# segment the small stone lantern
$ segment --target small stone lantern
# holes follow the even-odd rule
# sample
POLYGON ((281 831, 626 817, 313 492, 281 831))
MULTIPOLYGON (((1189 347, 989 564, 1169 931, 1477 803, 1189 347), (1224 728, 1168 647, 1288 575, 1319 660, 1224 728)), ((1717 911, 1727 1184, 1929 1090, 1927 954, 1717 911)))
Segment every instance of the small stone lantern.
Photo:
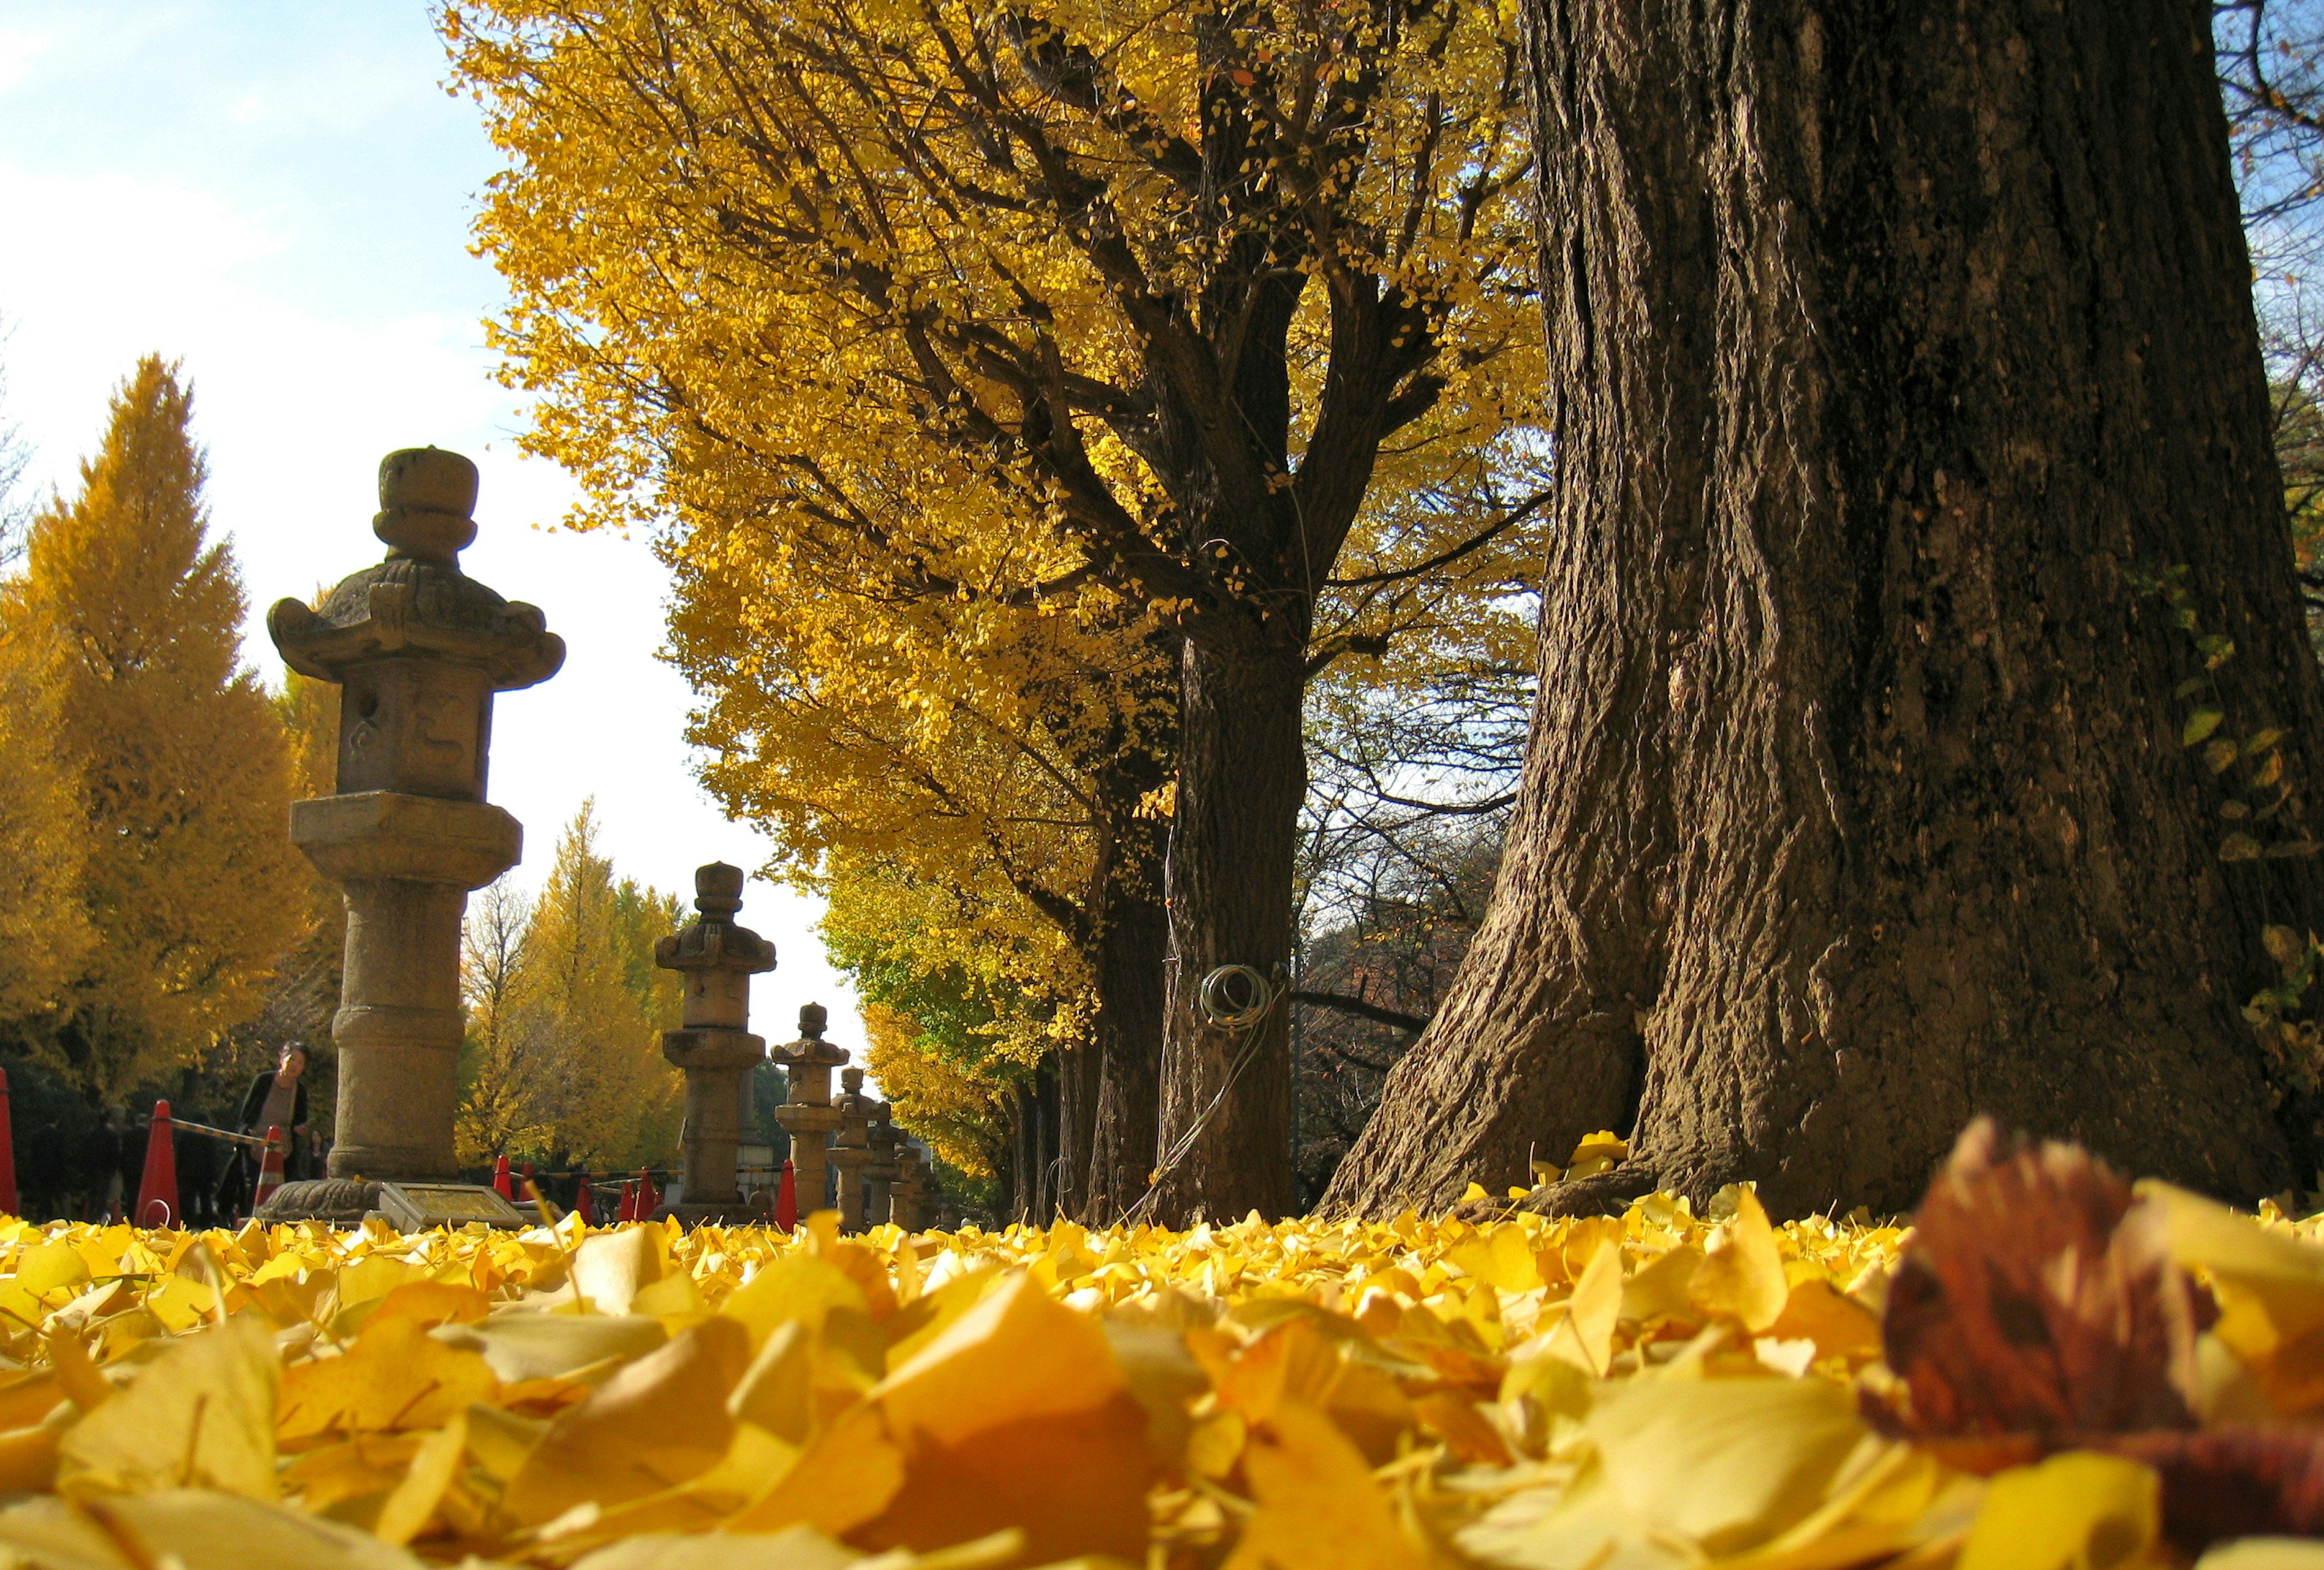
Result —
POLYGON ((343 985, 332 1031, 338 1056, 337 1139, 327 1161, 332 1178, 455 1179, 456 1062, 465 1035, 458 982, 465 898, 521 860, 521 827, 509 813, 484 801, 493 695, 541 683, 559 670, 566 648, 535 606, 509 601, 461 571, 456 555, 474 540, 478 471, 466 457, 429 447, 392 452, 381 462, 374 531, 389 548, 385 559, 341 581, 317 611, 295 597, 278 601, 266 618, 271 638, 290 669, 343 688, 335 794, 292 804, 290 836, 316 867, 344 888, 347 916, 343 985))
POLYGON ((750 1072, 767 1057, 763 1039, 748 1032, 750 976, 773 970, 777 960, 772 944, 731 919, 741 909, 743 873, 734 866, 716 862, 696 870, 696 919, 677 934, 657 941, 656 965, 679 972, 685 979, 680 1029, 662 1033, 663 1054, 686 1076, 686 1114, 682 1196, 671 1212, 688 1224, 742 1215, 742 1203, 736 1181, 736 1158, 750 1072))
POLYGON ((892 1108, 884 1102, 870 1103, 871 1121, 868 1134, 870 1159, 864 1169, 869 1187, 867 1222, 872 1227, 885 1224, 894 1219, 894 1187, 902 1171, 898 1156, 899 1135, 892 1121, 892 1108))
POLYGON ((826 1141, 840 1121, 840 1112, 831 1104, 831 1071, 848 1062, 849 1053, 822 1039, 828 1021, 827 1011, 818 1003, 808 1003, 799 1011, 800 1039, 769 1054, 787 1070, 788 1098, 776 1112, 777 1120, 791 1137, 791 1154, 800 1217, 830 1207, 826 1141))
POLYGON ((832 1103, 840 1118, 831 1149, 831 1160, 836 1171, 838 1209, 843 1233, 860 1233, 865 1226, 864 1174, 872 1157, 868 1136, 872 1100, 862 1092, 865 1071, 851 1066, 842 1072, 844 1093, 832 1103))
POLYGON ((904 1141, 896 1153, 899 1170, 892 1190, 892 1220, 908 1232, 916 1233, 926 1230, 927 1223, 923 1209, 927 1173, 918 1147, 904 1141))

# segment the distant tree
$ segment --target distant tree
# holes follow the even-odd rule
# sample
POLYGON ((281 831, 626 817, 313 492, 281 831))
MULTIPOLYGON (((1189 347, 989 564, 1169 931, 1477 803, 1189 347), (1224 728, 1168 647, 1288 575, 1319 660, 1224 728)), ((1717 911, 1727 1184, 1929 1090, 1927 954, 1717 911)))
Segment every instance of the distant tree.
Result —
POLYGON ((173 365, 149 356, 116 392, 101 450, 82 465, 78 496, 45 506, 31 524, 23 572, 0 589, 8 641, 26 660, 16 678, 40 686, 55 707, 33 721, 70 780, 82 844, 76 877, 78 901, 96 937, 49 1011, 26 1032, 29 1044, 95 1100, 111 1100, 142 1081, 194 1061, 262 1008, 279 958, 297 941, 308 917, 308 874, 283 833, 293 766, 281 716, 240 652, 245 599, 229 546, 209 539, 205 459, 191 438, 192 399, 173 365))
POLYGON ((529 903, 498 884, 478 901, 466 932, 463 984, 471 1012, 456 1136, 461 1158, 472 1163, 499 1154, 583 1162, 599 1169, 666 1162, 678 1149, 683 1080, 661 1056, 659 1032, 678 1023, 678 974, 653 965, 654 939, 675 930, 681 919, 678 898, 615 876, 613 864, 597 853, 594 803, 586 803, 560 836, 556 860, 537 900, 529 903))

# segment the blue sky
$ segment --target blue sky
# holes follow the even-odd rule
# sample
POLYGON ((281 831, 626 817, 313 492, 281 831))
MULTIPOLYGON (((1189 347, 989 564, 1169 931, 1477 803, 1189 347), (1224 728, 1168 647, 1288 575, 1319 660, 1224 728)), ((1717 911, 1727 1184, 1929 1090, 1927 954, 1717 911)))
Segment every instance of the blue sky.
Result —
MULTIPOLYGON (((483 469, 479 539, 463 565, 504 595, 540 605, 572 651, 558 679, 497 705, 492 795, 526 824, 528 848, 518 879, 537 883, 561 825, 594 793, 605 850, 622 872, 664 887, 689 888, 692 867, 715 857, 758 870, 766 843, 722 817, 693 782, 681 732, 690 693, 657 659, 666 576, 640 542, 552 531, 572 493, 558 470, 515 453, 520 402, 493 382, 480 323, 501 299, 496 275, 466 250, 475 195, 497 165, 471 103, 446 95, 444 61, 424 5, 408 0, 204 3, 119 0, 0 0, 0 314, 8 320, 6 412, 33 446, 36 485, 70 489, 77 462, 100 434, 109 390, 144 351, 180 357, 196 388, 198 432, 209 447, 214 523, 233 536, 254 610, 244 652, 272 682, 281 671, 257 619, 276 597, 308 595, 379 555, 368 528, 377 458, 392 448, 432 443, 466 452, 483 469)), ((777 941, 780 968, 755 989, 754 1022, 771 1039, 786 1039, 799 1003, 816 998, 847 1019, 855 1001, 809 932, 815 905, 754 879, 743 917, 777 941)))

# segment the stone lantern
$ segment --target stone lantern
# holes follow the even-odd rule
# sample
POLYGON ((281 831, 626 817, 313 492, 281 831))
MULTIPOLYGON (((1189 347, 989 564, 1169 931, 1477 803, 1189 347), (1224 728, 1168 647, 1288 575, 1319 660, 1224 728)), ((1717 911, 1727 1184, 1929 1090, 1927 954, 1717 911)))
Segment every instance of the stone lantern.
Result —
POLYGON ((902 1142, 897 1153, 899 1172, 892 1189, 892 1221, 910 1233, 925 1232, 927 1224, 924 1208, 928 1173, 919 1148, 908 1142, 902 1142))
POLYGON ((844 1093, 832 1103, 840 1118, 831 1149, 831 1161, 836 1171, 837 1202, 843 1233, 860 1233, 865 1226, 864 1174, 872 1157, 868 1136, 872 1100, 862 1092, 865 1071, 851 1066, 842 1072, 844 1093))
POLYGON ((686 1076, 686 1113, 682 1198, 673 1212, 687 1224, 742 1214, 742 1205, 736 1182, 736 1148, 741 1137, 749 1073, 767 1057, 763 1039, 747 1031, 750 977, 775 968, 773 945, 731 920, 742 906, 742 871, 723 863, 699 867, 696 876, 697 918, 677 934, 656 943, 656 965, 680 972, 685 980, 680 1029, 662 1033, 663 1054, 686 1076))
POLYGON ((872 1227, 885 1224, 894 1219, 893 1203, 895 1185, 902 1171, 898 1156, 899 1135, 892 1121, 892 1107, 884 1102, 870 1103, 871 1122, 868 1132, 870 1157, 864 1170, 869 1186, 867 1222, 872 1227))
POLYGON ((566 648, 535 606, 509 601, 461 571, 456 556, 475 536, 476 466, 458 454, 430 448, 393 451, 381 463, 374 532, 389 548, 385 559, 341 581, 318 610, 293 597, 278 601, 266 619, 272 640, 290 670, 343 688, 335 794, 293 804, 290 836, 319 872, 343 886, 347 913, 344 977, 332 1033, 338 1055, 337 1141, 327 1162, 332 1178, 449 1180, 457 1175, 453 1143, 456 1057, 465 1035, 458 982, 465 898, 520 861, 522 834, 517 819, 484 800, 493 695, 543 682, 561 668, 566 648))
POLYGON ((826 1141, 842 1115, 831 1103, 830 1072, 847 1062, 850 1054, 822 1039, 829 1018, 823 1005, 809 1002, 799 1010, 800 1039, 770 1052, 771 1058, 786 1068, 788 1088, 788 1100, 776 1110, 777 1120, 791 1137, 791 1153, 800 1217, 829 1207, 826 1141))

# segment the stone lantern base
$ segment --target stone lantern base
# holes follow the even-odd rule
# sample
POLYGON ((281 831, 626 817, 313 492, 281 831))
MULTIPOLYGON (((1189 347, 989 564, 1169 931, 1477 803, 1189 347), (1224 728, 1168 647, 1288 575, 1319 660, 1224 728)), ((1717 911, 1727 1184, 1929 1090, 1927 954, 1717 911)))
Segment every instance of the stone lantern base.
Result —
POLYGON ((254 1219, 265 1224, 320 1220, 336 1226, 358 1226, 379 1205, 379 1182, 343 1178, 303 1179, 284 1184, 256 1211, 254 1219))

